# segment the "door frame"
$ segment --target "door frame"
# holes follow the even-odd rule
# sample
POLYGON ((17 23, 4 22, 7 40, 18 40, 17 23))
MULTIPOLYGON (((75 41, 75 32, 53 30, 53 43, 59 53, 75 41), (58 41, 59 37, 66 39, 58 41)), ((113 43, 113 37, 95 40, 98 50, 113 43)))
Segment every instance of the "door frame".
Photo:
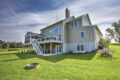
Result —
POLYGON ((55 49, 55 53, 58 54, 62 54, 62 49, 60 53, 60 47, 63 47, 60 45, 56 45, 55 49))

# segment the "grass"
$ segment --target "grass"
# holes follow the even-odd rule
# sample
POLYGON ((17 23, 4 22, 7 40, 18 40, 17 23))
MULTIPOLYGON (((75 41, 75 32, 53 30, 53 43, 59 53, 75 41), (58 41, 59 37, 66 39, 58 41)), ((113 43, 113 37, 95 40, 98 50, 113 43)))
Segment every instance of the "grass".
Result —
POLYGON ((0 49, 0 52, 9 51, 18 51, 19 48, 10 48, 6 49, 0 49))
POLYGON ((112 56, 108 55, 102 55, 98 53, 80 54, 66 54, 62 55, 46 56, 39 56, 32 54, 18 54, 17 51, 8 51, 0 52, 0 80, 120 80, 120 75, 119 77, 120 71, 120 46, 116 45, 110 45, 110 51, 111 49, 114 53, 112 56), (24 69, 28 63, 40 63, 40 67, 35 69, 28 70, 24 69))

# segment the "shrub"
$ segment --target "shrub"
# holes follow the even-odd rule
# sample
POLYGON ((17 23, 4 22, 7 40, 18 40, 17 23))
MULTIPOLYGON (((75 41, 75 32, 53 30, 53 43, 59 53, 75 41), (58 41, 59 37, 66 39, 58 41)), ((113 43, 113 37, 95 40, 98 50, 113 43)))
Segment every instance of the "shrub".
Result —
POLYGON ((108 48, 110 41, 111 40, 107 39, 101 38, 99 43, 99 47, 100 49, 107 48, 108 48))

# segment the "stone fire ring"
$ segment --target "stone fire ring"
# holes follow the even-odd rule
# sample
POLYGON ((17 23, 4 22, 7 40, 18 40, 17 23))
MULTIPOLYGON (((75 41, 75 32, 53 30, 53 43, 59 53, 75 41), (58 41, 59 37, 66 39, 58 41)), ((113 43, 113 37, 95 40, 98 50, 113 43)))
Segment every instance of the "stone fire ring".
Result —
POLYGON ((38 63, 29 63, 31 64, 27 64, 27 67, 26 65, 25 69, 29 69, 38 68, 40 64, 38 63))

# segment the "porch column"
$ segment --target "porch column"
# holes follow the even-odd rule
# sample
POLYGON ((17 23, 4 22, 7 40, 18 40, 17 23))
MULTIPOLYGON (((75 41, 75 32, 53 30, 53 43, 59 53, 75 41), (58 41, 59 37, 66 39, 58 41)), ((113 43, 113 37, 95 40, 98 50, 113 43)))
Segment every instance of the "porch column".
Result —
POLYGON ((50 44, 50 54, 52 54, 52 41, 50 44))
POLYGON ((44 45, 44 49, 43 53, 45 54, 45 42, 44 45))

